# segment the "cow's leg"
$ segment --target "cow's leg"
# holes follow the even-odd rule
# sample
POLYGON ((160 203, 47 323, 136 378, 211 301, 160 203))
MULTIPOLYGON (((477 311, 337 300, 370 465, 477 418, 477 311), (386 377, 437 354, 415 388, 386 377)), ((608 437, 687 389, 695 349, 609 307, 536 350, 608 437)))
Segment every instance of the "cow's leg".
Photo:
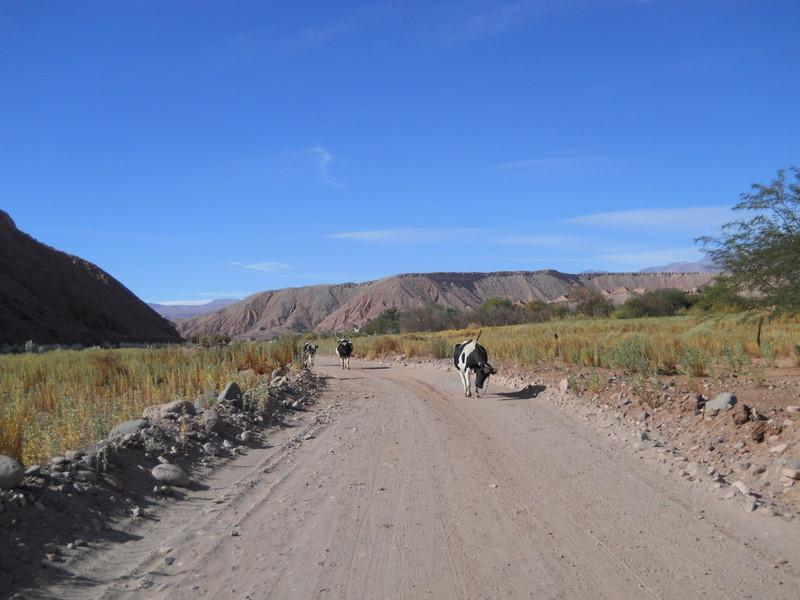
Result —
POLYGON ((460 379, 462 384, 463 391, 465 398, 467 395, 467 381, 466 379, 465 372, 460 369, 458 371, 460 379))
POLYGON ((467 397, 471 397, 472 395, 472 373, 470 369, 467 369, 465 373, 466 381, 467 397))

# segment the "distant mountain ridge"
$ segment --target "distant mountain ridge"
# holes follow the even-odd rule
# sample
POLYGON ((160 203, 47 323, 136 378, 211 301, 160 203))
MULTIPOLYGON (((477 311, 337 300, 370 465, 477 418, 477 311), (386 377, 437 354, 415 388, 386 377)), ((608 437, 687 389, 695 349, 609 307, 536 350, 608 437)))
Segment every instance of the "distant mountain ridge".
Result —
POLYGON ((147 304, 163 317, 173 321, 178 319, 187 318, 218 311, 240 301, 238 298, 224 298, 222 299, 217 299, 201 304, 171 304, 149 303, 147 304))
POLYGON ((23 344, 29 339, 39 344, 72 344, 181 342, 181 338, 172 324, 160 316, 109 274, 86 260, 64 253, 39 242, 18 229, 9 215, 0 209, 0 343, 23 344))
POLYGON ((672 272, 675 273, 686 273, 699 272, 718 273, 722 270, 717 268, 709 259, 705 258, 700 261, 695 262, 687 261, 674 262, 661 266, 647 267, 640 270, 641 273, 672 272))
POLYGON ((270 337, 286 333, 310 330, 321 331, 344 331, 364 324, 388 308, 407 310, 431 304, 437 304, 462 310, 476 308, 491 297, 505 297, 517 302, 540 301, 544 302, 567 301, 576 287, 587 286, 602 290, 610 299, 619 302, 634 294, 653 289, 671 288, 692 291, 710 282, 715 273, 588 273, 577 275, 551 270, 524 271, 441 273, 413 273, 392 276, 369 282, 320 285, 267 291, 253 295, 218 312, 177 320, 178 330, 186 337, 216 334, 247 338, 270 337))

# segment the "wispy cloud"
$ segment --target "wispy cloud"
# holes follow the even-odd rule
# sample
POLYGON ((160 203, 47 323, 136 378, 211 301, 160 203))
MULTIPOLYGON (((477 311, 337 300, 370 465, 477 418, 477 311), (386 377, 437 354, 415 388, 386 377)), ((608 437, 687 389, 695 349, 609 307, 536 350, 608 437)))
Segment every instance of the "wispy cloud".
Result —
POLYGON ((556 11, 566 9, 584 0, 519 0, 513 2, 468 4, 465 9, 461 4, 460 13, 452 17, 448 25, 444 38, 451 41, 465 41, 481 39, 502 33, 521 26, 531 21, 556 11))
POLYGON ((317 144, 309 150, 315 160, 317 165, 319 179, 329 185, 338 189, 341 189, 341 185, 333 178, 330 172, 330 166, 334 160, 334 156, 321 145, 317 144))
POLYGON ((365 230, 335 233, 326 235, 325 238, 388 244, 407 244, 440 243, 448 242, 461 236, 477 234, 483 231, 479 229, 465 228, 400 228, 396 229, 365 230))
POLYGON ((676 227, 698 229, 705 229, 718 227, 732 219, 730 207, 726 206, 698 206, 696 207, 670 208, 638 209, 597 213, 567 219, 568 223, 575 225, 628 228, 633 227, 676 227))
POLYGON ((354 16, 350 16, 331 21, 299 29, 279 38, 274 41, 275 48, 279 51, 288 52, 299 52, 311 50, 325 45, 342 38, 359 28, 359 19, 354 16))
POLYGON ((255 271, 274 273, 281 273, 294 270, 294 267, 284 262, 260 262, 254 263, 232 262, 228 265, 241 269, 255 271))
POLYGON ((564 152, 548 155, 510 161, 497 165, 497 169, 529 173, 538 175, 547 174, 570 174, 568 175, 595 173, 615 166, 620 162, 620 158, 601 154, 591 154, 575 152, 564 152))
POLYGON ((543 234, 539 235, 521 235, 498 238, 492 241, 497 244, 516 246, 543 247, 550 248, 572 246, 581 241, 581 237, 565 234, 543 234))
POLYGON ((513 161, 501 164, 498 168, 505 169, 542 169, 556 167, 571 166, 585 162, 585 159, 573 157, 548 157, 544 158, 537 158, 513 161))

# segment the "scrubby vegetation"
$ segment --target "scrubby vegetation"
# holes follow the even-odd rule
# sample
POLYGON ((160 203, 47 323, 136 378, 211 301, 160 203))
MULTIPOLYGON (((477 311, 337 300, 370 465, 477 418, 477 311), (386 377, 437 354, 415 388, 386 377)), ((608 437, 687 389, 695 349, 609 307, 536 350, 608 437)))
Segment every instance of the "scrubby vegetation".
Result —
MULTIPOLYGON (((617 369, 626 373, 646 376, 681 373, 696 376, 737 372, 754 364, 760 367, 772 365, 778 358, 800 359, 800 318, 784 316, 765 320, 763 313, 752 311, 733 315, 687 315, 663 318, 601 319, 567 319, 531 324, 485 328, 480 339, 490 350, 492 357, 511 365, 533 367, 557 361, 571 367, 600 367, 617 369)), ((399 353, 411 357, 448 357, 454 344, 477 334, 477 328, 410 334, 366 336, 354 339, 356 353, 368 359, 392 353, 399 353)))
POLYGON ((472 325, 490 327, 537 323, 559 320, 612 317, 622 319, 699 314, 740 312, 754 308, 756 303, 739 295, 723 281, 707 286, 698 293, 691 294, 675 289, 652 290, 630 298, 617 308, 599 290, 586 287, 576 287, 569 303, 547 303, 536 301, 525 303, 515 303, 506 298, 491 298, 476 309, 463 311, 436 305, 431 305, 402 312, 395 308, 386 309, 377 317, 366 324, 361 331, 367 335, 440 331, 462 329, 472 325))
POLYGON ((726 224, 720 236, 701 238, 711 259, 726 272, 722 279, 729 288, 739 291, 759 292, 764 304, 783 310, 800 311, 800 168, 790 166, 788 177, 786 170, 779 170, 775 179, 769 184, 753 184, 751 193, 742 194, 740 201, 733 209, 743 214, 753 215, 748 219, 743 218, 726 224))
POLYGON ((147 349, 136 348, 112 350, 94 349, 79 351, 67 350, 35 354, 0 355, 0 453, 15 456, 27 463, 45 458, 64 449, 75 448, 96 441, 122 420, 139 417, 146 406, 181 398, 194 399, 200 392, 220 389, 231 378, 246 387, 271 374, 272 370, 299 360, 299 349, 295 339, 284 339, 271 342, 239 342, 228 345, 216 340, 206 346, 175 346, 147 349))

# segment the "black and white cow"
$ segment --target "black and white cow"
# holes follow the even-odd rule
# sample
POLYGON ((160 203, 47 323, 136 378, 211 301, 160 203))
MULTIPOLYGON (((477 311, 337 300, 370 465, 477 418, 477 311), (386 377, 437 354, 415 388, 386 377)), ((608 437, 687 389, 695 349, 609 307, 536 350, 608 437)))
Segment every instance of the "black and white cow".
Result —
POLYGON ((347 338, 343 338, 338 340, 336 348, 336 353, 340 360, 343 369, 349 369, 349 360, 353 350, 353 346, 351 342, 347 338))
POLYGON ((495 374, 496 370, 489 364, 486 349, 475 340, 469 339, 454 347, 454 362, 463 383, 465 396, 469 398, 472 394, 471 387, 471 378, 473 371, 475 375, 475 388, 476 396, 480 398, 480 391, 486 391, 488 384, 488 378, 491 374, 495 374))
POLYGON ((304 366, 308 368, 313 367, 314 359, 318 346, 309 342, 305 342, 303 346, 303 362, 304 366))

